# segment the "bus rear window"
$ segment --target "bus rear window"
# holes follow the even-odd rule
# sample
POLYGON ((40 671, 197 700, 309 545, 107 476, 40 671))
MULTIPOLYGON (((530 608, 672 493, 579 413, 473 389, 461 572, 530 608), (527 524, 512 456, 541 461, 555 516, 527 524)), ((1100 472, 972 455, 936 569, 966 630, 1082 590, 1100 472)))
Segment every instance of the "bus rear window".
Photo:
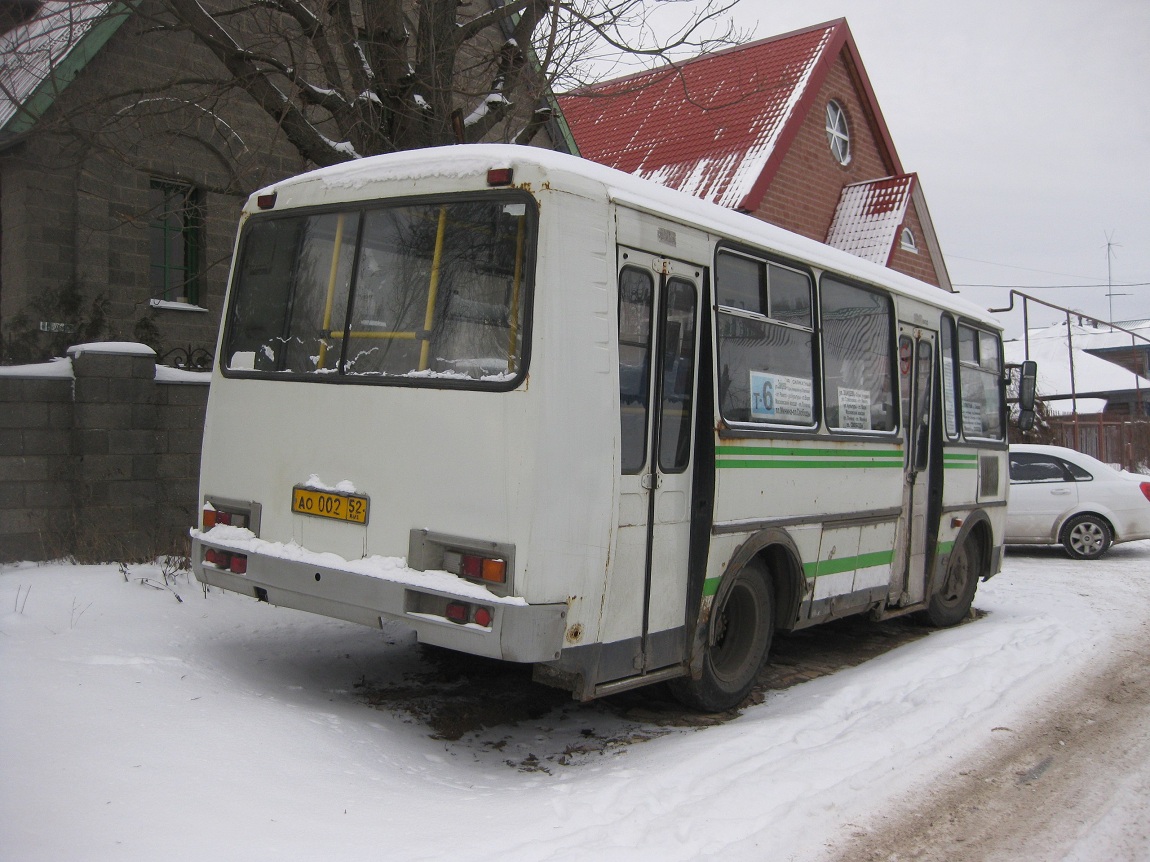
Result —
POLYGON ((535 234, 532 202, 520 196, 381 206, 296 215, 252 217, 244 229, 235 274, 223 358, 226 371, 338 381, 402 382, 417 385, 461 384, 505 388, 522 375, 535 234))

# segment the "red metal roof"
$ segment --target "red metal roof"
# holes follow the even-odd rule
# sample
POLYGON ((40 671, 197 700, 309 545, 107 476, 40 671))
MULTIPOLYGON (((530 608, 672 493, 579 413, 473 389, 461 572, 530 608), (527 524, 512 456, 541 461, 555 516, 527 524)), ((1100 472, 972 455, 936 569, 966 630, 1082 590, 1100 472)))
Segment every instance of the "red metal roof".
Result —
POLYGON ((796 32, 755 42, 680 64, 629 76, 560 97, 561 108, 584 157, 733 208, 753 210, 766 189, 762 180, 772 155, 781 156, 797 126, 788 122, 804 114, 828 68, 845 44, 854 49, 844 18, 796 32))

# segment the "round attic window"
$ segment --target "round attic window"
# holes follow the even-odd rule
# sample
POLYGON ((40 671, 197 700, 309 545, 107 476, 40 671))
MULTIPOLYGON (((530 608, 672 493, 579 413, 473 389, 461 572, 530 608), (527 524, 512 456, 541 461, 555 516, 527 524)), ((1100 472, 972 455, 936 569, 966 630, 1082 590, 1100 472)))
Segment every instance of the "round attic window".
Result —
POLYGON ((837 162, 842 165, 848 164, 851 158, 849 134, 845 112, 838 102, 830 100, 826 108, 826 130, 831 151, 837 162))

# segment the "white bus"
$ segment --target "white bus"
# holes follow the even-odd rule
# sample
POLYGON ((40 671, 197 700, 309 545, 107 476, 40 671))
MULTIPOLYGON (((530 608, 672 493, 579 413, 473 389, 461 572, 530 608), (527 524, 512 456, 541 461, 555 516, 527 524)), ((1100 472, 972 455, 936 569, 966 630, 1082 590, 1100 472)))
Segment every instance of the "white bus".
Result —
POLYGON ((587 699, 666 679, 682 700, 704 710, 728 709, 747 696, 776 634, 857 613, 881 618, 917 611, 941 627, 967 617, 977 583, 1000 570, 1007 489, 1004 374, 999 327, 987 313, 952 294, 753 219, 580 159, 522 146, 476 145, 392 154, 327 168, 277 183, 251 196, 242 216, 208 405, 201 474, 203 527, 192 531, 194 569, 201 582, 279 605, 373 626, 400 619, 425 643, 535 666, 535 678, 587 699))

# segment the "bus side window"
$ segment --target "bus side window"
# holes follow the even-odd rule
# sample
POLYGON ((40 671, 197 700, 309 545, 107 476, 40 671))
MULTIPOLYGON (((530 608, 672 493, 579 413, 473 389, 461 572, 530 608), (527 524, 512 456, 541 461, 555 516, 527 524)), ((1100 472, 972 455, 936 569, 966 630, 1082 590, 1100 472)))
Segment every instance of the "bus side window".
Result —
POLYGON ((737 252, 722 250, 716 255, 716 277, 719 399, 722 416, 731 421, 810 427, 817 422, 814 400, 814 370, 811 278, 804 272, 737 252))
POLYGON ((821 316, 827 425, 832 428, 856 431, 893 431, 896 424, 893 390, 894 362, 891 354, 892 306, 890 297, 876 291, 855 286, 824 276, 821 285, 821 316))
POLYGON ((953 439, 959 437, 957 389, 955 379, 955 369, 954 348, 955 342, 954 329, 955 325, 953 319, 948 316, 943 316, 941 328, 941 364, 943 403, 943 412, 945 420, 945 428, 948 438, 953 439))
POLYGON ((633 474, 641 472, 646 460, 651 354, 651 325, 654 291, 654 280, 650 272, 627 266, 621 271, 619 279, 619 351, 621 470, 622 474, 633 474))
POLYGON ((1001 404, 1002 365, 1000 342, 995 334, 959 324, 959 383, 961 402, 962 430, 965 437, 992 439, 1003 439, 1003 418, 1001 404))
POLYGON ((667 282, 663 327, 663 346, 664 360, 661 399, 659 468, 665 472, 680 472, 686 469, 690 459, 695 353, 696 290, 693 284, 685 280, 673 278, 667 282))

